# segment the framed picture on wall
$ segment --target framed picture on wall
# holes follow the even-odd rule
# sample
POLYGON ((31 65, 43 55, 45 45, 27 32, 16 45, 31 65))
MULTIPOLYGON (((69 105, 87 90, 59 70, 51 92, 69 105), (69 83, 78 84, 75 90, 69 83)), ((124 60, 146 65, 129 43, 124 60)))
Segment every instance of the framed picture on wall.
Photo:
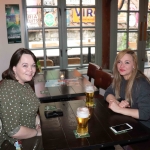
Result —
POLYGON ((8 44, 19 43, 21 43, 21 37, 20 22, 20 15, 19 8, 19 4, 10 4, 8 5, 9 4, 5 5, 6 20, 7 34, 8 44))

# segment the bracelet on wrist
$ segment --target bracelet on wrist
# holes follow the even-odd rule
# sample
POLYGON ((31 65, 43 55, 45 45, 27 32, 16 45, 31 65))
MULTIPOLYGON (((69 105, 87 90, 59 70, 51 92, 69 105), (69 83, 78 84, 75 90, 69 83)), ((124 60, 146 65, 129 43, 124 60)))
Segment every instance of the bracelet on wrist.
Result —
POLYGON ((35 128, 36 134, 35 136, 39 135, 38 134, 38 130, 36 129, 35 128))

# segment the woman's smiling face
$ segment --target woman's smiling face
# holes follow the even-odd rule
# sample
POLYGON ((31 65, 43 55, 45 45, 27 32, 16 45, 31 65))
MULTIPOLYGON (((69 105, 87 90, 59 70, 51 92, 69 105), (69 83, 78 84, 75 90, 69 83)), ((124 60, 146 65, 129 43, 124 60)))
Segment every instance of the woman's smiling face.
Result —
POLYGON ((23 54, 20 59, 20 60, 17 65, 13 67, 13 70, 15 74, 15 76, 19 83, 24 84, 26 82, 31 81, 36 71, 36 65, 31 55, 27 54, 23 54))
POLYGON ((134 63, 133 58, 130 54, 126 54, 119 60, 118 60, 117 64, 117 68, 121 76, 122 75, 126 81, 127 80, 128 80, 131 75, 134 68, 134 63))

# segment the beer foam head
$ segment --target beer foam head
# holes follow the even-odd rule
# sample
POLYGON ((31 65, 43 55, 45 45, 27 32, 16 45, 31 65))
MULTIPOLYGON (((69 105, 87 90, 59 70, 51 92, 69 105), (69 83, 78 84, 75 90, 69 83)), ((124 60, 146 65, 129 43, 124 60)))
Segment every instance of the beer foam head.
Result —
POLYGON ((81 107, 77 108, 77 117, 81 118, 85 118, 89 117, 89 109, 86 107, 81 107))
POLYGON ((88 85, 85 87, 85 91, 89 93, 95 92, 94 91, 94 87, 92 85, 88 85))

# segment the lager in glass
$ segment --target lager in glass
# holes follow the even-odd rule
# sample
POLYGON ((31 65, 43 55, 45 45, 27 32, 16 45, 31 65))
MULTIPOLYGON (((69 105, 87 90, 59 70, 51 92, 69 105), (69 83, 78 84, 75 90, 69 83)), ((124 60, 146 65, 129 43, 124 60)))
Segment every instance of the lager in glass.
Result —
POLYGON ((89 109, 86 107, 81 107, 77 108, 77 124, 78 122, 77 128, 77 132, 80 136, 83 135, 87 134, 88 132, 88 127, 89 113, 89 109))
POLYGON ((94 89, 93 85, 86 85, 85 88, 86 102, 86 106, 89 107, 93 107, 94 105, 94 100, 93 102, 94 94, 94 89))

